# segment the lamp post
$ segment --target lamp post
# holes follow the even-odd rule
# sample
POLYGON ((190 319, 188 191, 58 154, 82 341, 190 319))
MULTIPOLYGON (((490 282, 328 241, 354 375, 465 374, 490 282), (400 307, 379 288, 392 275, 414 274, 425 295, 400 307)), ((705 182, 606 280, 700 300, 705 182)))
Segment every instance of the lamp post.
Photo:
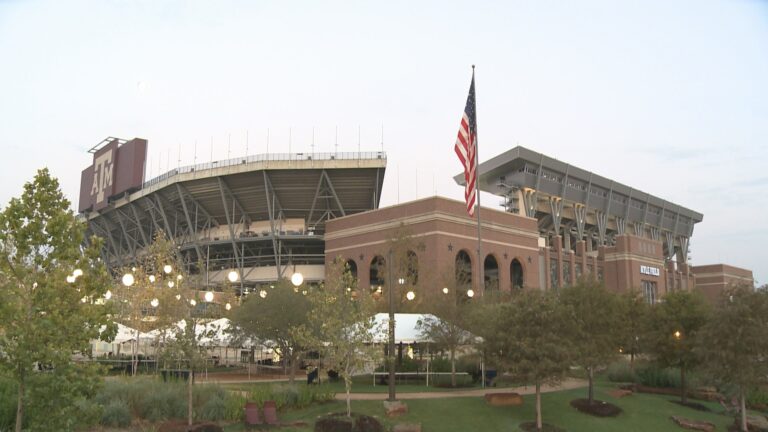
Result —
POLYGON ((393 403, 396 399, 395 388, 395 367, 394 362, 395 330, 394 307, 394 300, 393 255, 391 249, 388 254, 388 276, 387 280, 388 290, 388 314, 389 312, 388 334, 388 401, 393 403))

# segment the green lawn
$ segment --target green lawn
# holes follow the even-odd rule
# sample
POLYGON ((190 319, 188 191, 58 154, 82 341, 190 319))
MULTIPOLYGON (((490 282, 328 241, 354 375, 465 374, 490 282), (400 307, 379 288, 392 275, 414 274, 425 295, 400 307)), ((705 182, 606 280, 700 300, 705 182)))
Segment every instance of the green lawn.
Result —
MULTIPOLYGON (((701 412, 669 402, 671 398, 666 396, 637 394, 620 399, 609 397, 605 392, 616 386, 600 383, 596 388, 596 397, 620 406, 625 412, 615 418, 597 418, 578 412, 569 405, 570 400, 586 396, 586 389, 581 389, 545 394, 542 399, 544 421, 573 432, 651 431, 655 432, 672 431, 683 431, 668 418, 672 415, 679 415, 689 418, 713 422, 721 432, 732 422, 731 418, 718 414, 721 410, 717 404, 706 403, 714 413, 701 412)), ((521 422, 534 420, 534 396, 525 396, 525 404, 520 407, 492 407, 487 405, 481 397, 417 400, 406 401, 410 411, 408 415, 399 418, 396 422, 421 422, 424 431, 516 431, 521 422)), ((284 421, 304 420, 311 426, 305 428, 280 428, 286 431, 312 431, 311 427, 316 416, 331 412, 340 412, 344 410, 344 402, 337 401, 300 410, 281 413, 280 418, 284 421)), ((383 417, 383 407, 381 401, 352 401, 353 411, 383 417)), ((239 425, 232 425, 226 431, 240 431, 245 429, 239 425)), ((386 419, 386 424, 393 424, 386 419)))

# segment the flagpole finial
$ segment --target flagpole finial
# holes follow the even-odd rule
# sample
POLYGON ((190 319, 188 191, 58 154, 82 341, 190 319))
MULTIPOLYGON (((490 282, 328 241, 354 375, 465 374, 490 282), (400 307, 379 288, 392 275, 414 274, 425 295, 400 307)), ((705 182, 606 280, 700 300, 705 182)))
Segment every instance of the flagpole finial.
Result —
POLYGON ((473 63, 472 65, 472 69, 474 70, 475 69, 475 65, 473 63))

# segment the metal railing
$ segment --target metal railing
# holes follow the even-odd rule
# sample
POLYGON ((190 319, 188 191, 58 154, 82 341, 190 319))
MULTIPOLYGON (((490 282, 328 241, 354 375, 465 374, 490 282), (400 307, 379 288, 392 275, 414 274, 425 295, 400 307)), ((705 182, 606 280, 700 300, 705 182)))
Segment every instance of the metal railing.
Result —
POLYGON ((353 160, 364 160, 381 159, 386 160, 386 153, 382 151, 374 152, 342 152, 320 153, 274 153, 254 155, 179 167, 144 182, 141 188, 146 188, 180 174, 223 167, 235 166, 252 163, 279 161, 306 161, 353 160))

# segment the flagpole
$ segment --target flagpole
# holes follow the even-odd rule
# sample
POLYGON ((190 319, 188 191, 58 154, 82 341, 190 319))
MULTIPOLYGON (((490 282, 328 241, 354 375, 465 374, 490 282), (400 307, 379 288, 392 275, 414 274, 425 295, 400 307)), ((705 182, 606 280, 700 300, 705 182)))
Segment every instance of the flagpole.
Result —
POLYGON ((474 136, 475 164, 475 193, 477 205, 476 209, 477 213, 477 239, 478 243, 477 247, 478 255, 478 273, 479 277, 478 282, 478 289, 481 295, 485 295, 484 274, 484 261, 482 253, 481 238, 481 218, 480 211, 481 205, 480 200, 479 181, 480 177, 479 172, 479 156, 477 116, 477 87, 474 79, 475 71, 475 65, 472 65, 473 75, 473 82, 475 93, 474 95, 475 99, 475 130, 470 132, 470 137, 474 136))

